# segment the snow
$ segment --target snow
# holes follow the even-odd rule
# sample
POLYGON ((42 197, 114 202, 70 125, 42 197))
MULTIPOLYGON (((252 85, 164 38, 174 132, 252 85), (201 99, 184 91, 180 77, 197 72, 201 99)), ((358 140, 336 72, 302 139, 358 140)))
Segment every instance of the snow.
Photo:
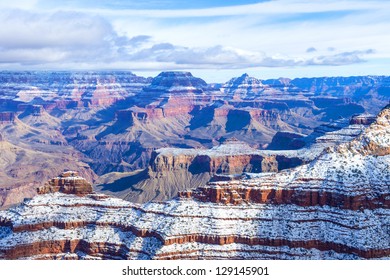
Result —
POLYGON ((255 204, 232 206, 228 206, 209 203, 203 203, 191 200, 172 200, 165 203, 149 203, 141 206, 123 202, 119 199, 111 198, 99 202, 87 197, 81 198, 74 196, 62 194, 49 194, 39 196, 20 206, 13 211, 1 212, 1 217, 12 220, 14 228, 24 224, 37 224, 49 221, 62 222, 73 222, 82 221, 90 226, 85 229, 61 230, 54 227, 41 231, 11 233, 8 227, 0 227, 0 249, 19 244, 31 243, 35 240, 85 239, 89 242, 96 242, 104 240, 117 244, 123 243, 132 246, 139 243, 135 242, 132 234, 128 231, 124 232, 115 226, 120 224, 125 228, 133 227, 156 232, 164 239, 168 239, 188 234, 198 234, 214 236, 227 236, 232 235, 244 237, 254 237, 274 239, 285 239, 293 241, 306 240, 318 240, 343 244, 364 250, 373 248, 377 249, 389 247, 390 209, 379 209, 360 211, 355 211, 323 206, 302 207, 294 205, 277 205, 255 204), (88 206, 79 206, 81 200, 88 206), (106 224, 111 226, 97 226, 106 224))
MULTIPOLYGON (((355 254, 311 249, 238 244, 219 245, 190 242, 163 246, 163 242, 189 235, 200 235, 214 237, 228 237, 257 238, 303 242, 313 240, 364 250, 378 250, 390 248, 390 209, 385 207, 371 209, 351 210, 328 206, 314 206, 304 207, 291 204, 252 204, 228 205, 197 201, 192 199, 176 199, 158 203, 135 204, 120 199, 99 194, 92 194, 82 197, 58 193, 37 196, 10 210, 0 212, 0 220, 11 221, 14 231, 7 226, 0 226, 0 252, 14 246, 47 240, 84 240, 88 242, 105 242, 116 248, 123 245, 127 250, 120 250, 130 258, 157 258, 163 254, 173 254, 177 256, 204 258, 278 258, 287 259, 294 258, 317 259, 322 258, 345 259, 359 259, 355 254), (54 226, 34 231, 17 231, 18 227, 26 225, 43 224, 50 222, 54 224, 80 222, 77 228, 61 229, 54 226), (136 231, 153 232, 155 237, 135 237, 136 231)), ((277 173, 246 174, 242 180, 209 183, 205 188, 210 188, 293 189, 303 191, 323 191, 353 196, 363 195, 369 198, 384 195, 390 199, 390 154, 378 155, 368 151, 372 144, 385 148, 390 147, 389 117, 385 115, 353 141, 330 148, 324 151, 312 162, 294 169, 277 173)), ((195 154, 223 154, 235 155, 239 153, 258 152, 239 143, 230 143, 208 150, 189 150, 195 154)), ((160 149, 160 152, 176 152, 181 149, 160 149)))
POLYGON ((210 149, 195 149, 173 148, 162 148, 155 150, 159 155, 166 156, 207 156, 215 158, 216 157, 234 156, 247 155, 257 155, 265 157, 270 156, 283 156, 291 158, 295 157, 307 161, 312 160, 322 152, 325 146, 317 147, 312 148, 314 149, 307 149, 279 151, 265 150, 259 150, 252 148, 246 144, 240 143, 230 143, 228 144, 222 144, 218 146, 214 147, 210 149))

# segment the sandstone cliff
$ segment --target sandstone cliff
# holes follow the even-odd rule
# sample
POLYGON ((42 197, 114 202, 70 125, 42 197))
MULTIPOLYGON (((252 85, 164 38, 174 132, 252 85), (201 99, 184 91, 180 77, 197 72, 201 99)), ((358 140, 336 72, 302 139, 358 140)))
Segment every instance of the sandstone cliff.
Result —
POLYGON ((308 151, 301 152, 301 154, 291 151, 276 152, 272 151, 262 151, 255 149, 244 143, 236 140, 230 140, 211 149, 191 149, 163 148, 152 152, 151 159, 148 168, 138 172, 120 174, 114 173, 103 176, 96 182, 95 189, 133 202, 142 203, 150 201, 162 201, 175 197, 179 191, 183 191, 206 184, 212 178, 216 175, 242 174, 244 172, 258 173, 265 172, 276 172, 288 168, 294 167, 309 161, 312 156, 308 151))
POLYGON ((37 191, 38 194, 42 194, 60 192, 67 194, 83 195, 88 194, 92 192, 92 184, 82 177, 80 177, 78 173, 73 171, 67 171, 62 173, 57 177, 52 179, 43 186, 38 188, 37 191))

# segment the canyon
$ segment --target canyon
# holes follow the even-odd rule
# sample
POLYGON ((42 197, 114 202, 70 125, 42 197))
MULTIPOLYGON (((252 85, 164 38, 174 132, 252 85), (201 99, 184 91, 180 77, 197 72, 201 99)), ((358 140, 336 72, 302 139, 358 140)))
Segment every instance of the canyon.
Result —
MULTIPOLYGON (((216 150, 232 139, 244 143, 254 150, 294 150, 311 146, 315 141, 331 142, 347 136, 332 134, 321 140, 321 130, 327 131, 327 126, 341 129, 348 126, 352 115, 375 115, 388 103, 389 91, 389 78, 384 76, 349 77, 261 80, 245 74, 224 83, 209 84, 187 72, 163 72, 156 77, 143 78, 128 71, 98 72, 2 72, 0 74, 0 149, 2 156, 0 174, 0 204, 2 208, 19 203, 25 198, 35 195, 35 188, 66 170, 75 170, 93 183, 95 189, 104 191, 135 202, 143 202, 171 198, 179 191, 204 184, 217 173, 231 175, 245 171, 260 172, 267 170, 276 171, 276 161, 278 162, 278 170, 303 163, 300 159, 291 161, 282 155, 275 161, 266 155, 237 160, 243 162, 234 167, 234 161, 228 157, 216 159, 203 157, 208 163, 216 165, 202 172, 196 171, 196 161, 202 163, 202 155, 197 156, 190 170, 184 166, 179 170, 175 167, 164 175, 156 169, 153 161, 162 158, 159 152, 172 147, 186 153, 185 149, 206 150, 216 150), (163 187, 159 191, 154 187, 145 192, 147 185, 156 186, 161 183, 163 187), (256 165, 260 161, 270 165, 264 169, 256 165), (171 191, 166 189, 167 185, 172 185, 171 191), (118 183, 116 190, 113 182, 118 183), (131 194, 126 189, 133 189, 131 194)), ((368 125, 357 119, 355 124, 368 125)))
POLYGON ((384 76, 344 77, 260 80, 245 74, 220 84, 209 84, 187 72, 164 72, 153 78, 140 77, 130 72, 3 72, 0 76, 0 208, 0 259, 390 259, 390 135, 389 78, 384 76))
MULTIPOLYGON (((378 113, 374 122, 372 117, 352 118, 350 125, 365 125, 357 135, 341 133, 339 129, 321 135, 334 141, 305 163, 277 172, 270 171, 258 173, 246 172, 240 175, 223 176, 191 190, 180 191, 176 197, 162 202, 134 203, 101 193, 93 192, 89 184, 74 172, 67 172, 51 180, 39 190, 40 194, 9 210, 0 212, 0 258, 7 259, 389 259, 390 252, 390 104, 378 113)), ((224 156, 230 151, 232 155, 246 154, 243 144, 235 141, 222 147, 224 156), (240 148, 237 153, 229 144, 240 148)), ((168 152, 163 149, 161 160, 153 160, 157 164, 153 168, 181 168, 182 162, 171 163, 163 155, 168 152)), ((211 153, 207 150, 194 153, 190 151, 185 157, 211 153)), ((318 134, 330 127, 322 126, 314 132, 318 134)), ((318 138, 312 145, 320 145, 325 143, 318 138)), ((180 152, 177 156, 187 161, 180 152)), ((344 132, 352 130, 347 125, 344 132)), ((208 169, 214 165, 204 165, 208 169)))

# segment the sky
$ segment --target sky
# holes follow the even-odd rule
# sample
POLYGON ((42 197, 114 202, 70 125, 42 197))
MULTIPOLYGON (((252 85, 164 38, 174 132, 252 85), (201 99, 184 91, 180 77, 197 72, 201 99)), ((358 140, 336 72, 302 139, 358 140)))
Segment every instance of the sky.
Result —
POLYGON ((367 75, 390 75, 390 1, 384 0, 311 0, 215 1, 199 0, 195 1, 161 0, 141 1, 137 0, 63 0, 1 0, 0 5, 0 70, 129 70, 139 75, 154 76, 163 71, 189 71, 209 82, 223 82, 246 73, 261 79, 284 77, 346 76, 367 75))

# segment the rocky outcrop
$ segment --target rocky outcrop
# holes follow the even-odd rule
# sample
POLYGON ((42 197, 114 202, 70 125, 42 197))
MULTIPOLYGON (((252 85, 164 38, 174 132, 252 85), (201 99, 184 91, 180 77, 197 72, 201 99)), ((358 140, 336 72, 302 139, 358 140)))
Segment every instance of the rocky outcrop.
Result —
POLYGON ((30 114, 34 116, 40 116, 42 115, 44 111, 44 107, 41 105, 24 104, 20 104, 18 107, 18 111, 21 111, 25 113, 23 114, 30 114))
POLYGON ((375 122, 368 127, 365 131, 352 141, 344 146, 337 147, 339 152, 343 152, 345 149, 355 151, 368 156, 386 156, 390 154, 390 109, 388 105, 386 108, 379 113, 377 117, 375 122))
POLYGON ((92 184, 82 177, 79 176, 77 172, 73 171, 64 172, 57 177, 52 179, 43 186, 38 188, 37 191, 38 194, 44 194, 48 193, 61 192, 67 194, 84 195, 88 194, 92 192, 92 184))
POLYGON ((130 109, 116 111, 116 120, 121 122, 125 122, 129 125, 133 124, 135 119, 143 123, 146 123, 155 119, 160 119, 164 118, 164 115, 163 110, 164 109, 151 106, 150 107, 144 108, 134 107, 130 109))

